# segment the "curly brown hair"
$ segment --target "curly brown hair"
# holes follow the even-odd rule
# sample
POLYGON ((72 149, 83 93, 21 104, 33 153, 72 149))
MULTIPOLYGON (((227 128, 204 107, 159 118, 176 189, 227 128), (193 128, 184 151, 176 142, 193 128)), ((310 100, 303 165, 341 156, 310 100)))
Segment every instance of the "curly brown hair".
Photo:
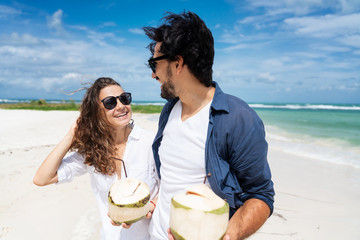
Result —
POLYGON ((114 174, 116 169, 115 163, 111 158, 115 156, 116 149, 114 140, 111 134, 112 129, 107 120, 103 109, 99 107, 99 95, 101 90, 106 87, 112 85, 116 85, 121 87, 121 85, 111 78, 105 77, 97 79, 87 90, 83 98, 80 108, 80 115, 77 121, 77 125, 72 145, 71 145, 70 150, 74 151, 75 150, 85 158, 85 164, 95 167, 95 171, 103 174, 110 175, 114 174))

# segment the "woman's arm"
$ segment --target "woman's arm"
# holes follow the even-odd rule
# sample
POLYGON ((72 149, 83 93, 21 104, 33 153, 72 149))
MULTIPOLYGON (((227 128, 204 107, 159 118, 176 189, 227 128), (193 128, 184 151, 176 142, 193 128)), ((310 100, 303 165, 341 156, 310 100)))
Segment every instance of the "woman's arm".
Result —
POLYGON ((68 151, 72 143, 75 130, 76 126, 76 121, 67 134, 45 159, 40 166, 37 171, 33 179, 34 184, 39 186, 43 186, 51 184, 58 182, 57 171, 60 165, 62 160, 68 151))

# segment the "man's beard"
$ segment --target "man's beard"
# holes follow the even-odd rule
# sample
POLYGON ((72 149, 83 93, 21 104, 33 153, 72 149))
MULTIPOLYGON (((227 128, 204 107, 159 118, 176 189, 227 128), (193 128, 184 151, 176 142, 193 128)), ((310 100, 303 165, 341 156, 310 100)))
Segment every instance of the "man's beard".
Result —
POLYGON ((170 65, 168 65, 167 70, 167 81, 163 83, 161 91, 161 97, 167 100, 170 100, 176 97, 175 92, 175 87, 172 80, 172 73, 170 67, 170 65))

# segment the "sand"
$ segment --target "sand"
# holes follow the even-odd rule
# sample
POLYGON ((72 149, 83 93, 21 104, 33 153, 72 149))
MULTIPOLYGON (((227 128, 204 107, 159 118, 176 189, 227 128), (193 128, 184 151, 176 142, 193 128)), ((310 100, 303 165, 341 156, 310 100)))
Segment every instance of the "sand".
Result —
MULTIPOLYGON (((95 201, 90 188, 89 179, 87 175, 78 178, 71 183, 67 184, 38 187, 32 183, 32 179, 39 165, 56 144, 60 141, 77 117, 78 112, 56 111, 7 110, 0 110, 0 239, 9 240, 27 239, 62 240, 66 239, 87 240, 99 239, 100 220, 95 201)), ((275 209, 273 214, 259 231, 250 238, 256 240, 271 239, 360 239, 360 208, 358 204, 360 197, 360 169, 316 160, 281 151, 281 149, 273 147, 269 138, 269 161, 272 171, 276 194, 275 199, 275 209)), ((135 123, 147 129, 156 131, 159 114, 133 114, 135 123)))

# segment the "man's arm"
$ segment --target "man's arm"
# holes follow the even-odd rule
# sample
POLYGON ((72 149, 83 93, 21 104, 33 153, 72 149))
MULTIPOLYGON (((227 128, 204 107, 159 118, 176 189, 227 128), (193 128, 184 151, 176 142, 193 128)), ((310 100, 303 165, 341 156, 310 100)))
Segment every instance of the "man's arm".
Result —
POLYGON ((268 205, 263 201, 255 198, 245 201, 244 205, 237 210, 231 218, 229 222, 228 228, 226 234, 222 240, 237 240, 244 239, 248 237, 257 231, 266 221, 270 214, 270 210, 268 205))

